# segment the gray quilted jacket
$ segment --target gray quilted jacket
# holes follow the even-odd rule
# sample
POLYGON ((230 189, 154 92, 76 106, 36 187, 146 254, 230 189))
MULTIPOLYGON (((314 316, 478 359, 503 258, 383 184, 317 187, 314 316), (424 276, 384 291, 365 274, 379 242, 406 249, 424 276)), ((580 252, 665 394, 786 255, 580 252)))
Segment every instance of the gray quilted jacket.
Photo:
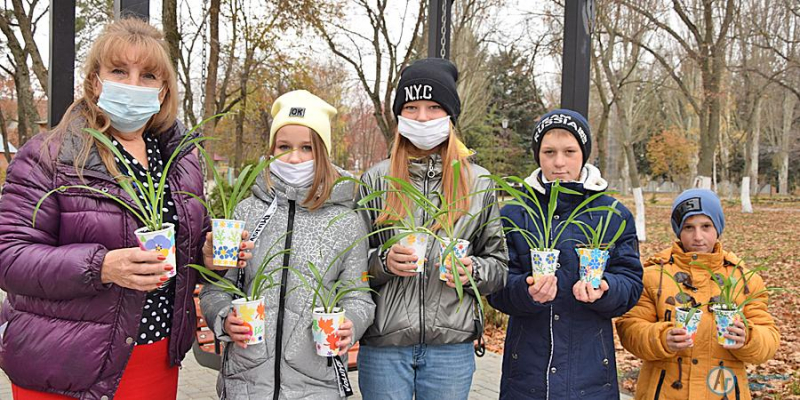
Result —
MULTIPOLYGON (((439 243, 429 239, 425 271, 414 277, 399 277, 387 271, 380 253, 380 246, 392 236, 391 231, 384 231, 370 237, 369 263, 370 285, 379 293, 372 295, 376 305, 375 320, 360 342, 372 346, 405 346, 419 344, 451 344, 468 342, 482 334, 483 319, 472 290, 464 292, 468 294, 460 307, 455 289, 447 287, 439 278, 437 269, 434 265, 439 261, 440 252, 439 243)), ((472 193, 478 193, 471 198, 469 214, 477 215, 477 218, 461 218, 454 228, 464 233, 459 237, 470 241, 468 253, 473 259, 474 275, 480 295, 487 295, 502 289, 505 285, 507 274, 508 254, 501 223, 495 192, 486 190, 494 187, 490 179, 480 177, 489 173, 485 169, 475 164, 470 164, 473 182, 472 193)), ((436 192, 441 190, 442 162, 438 153, 422 158, 409 161, 410 180, 419 189, 426 193, 431 200, 438 203, 436 192)), ((389 174, 390 160, 384 160, 364 173, 361 178, 363 184, 356 198, 364 198, 372 190, 386 190, 389 183, 383 178, 389 174)), ((370 229, 376 229, 373 223, 378 216, 378 211, 360 211, 370 229)), ((384 206, 383 198, 378 197, 363 207, 373 210, 382 210, 384 206)), ((415 214, 415 221, 427 219, 418 208, 415 214)))
MULTIPOLYGON (((333 366, 328 366, 326 358, 316 355, 311 329, 312 318, 311 311, 312 292, 305 288, 298 288, 300 281, 293 273, 287 273, 286 300, 283 312, 279 312, 280 288, 276 287, 266 291, 266 341, 243 349, 232 344, 226 346, 217 386, 218 393, 222 399, 272 399, 274 395, 276 362, 279 358, 280 377, 279 399, 340 399, 333 366), (282 325, 280 355, 277 344, 277 325, 282 325)), ((254 273, 274 243, 273 253, 284 249, 292 206, 294 211, 289 265, 303 273, 307 280, 313 279, 306 262, 311 260, 320 268, 327 266, 336 255, 343 252, 349 245, 366 234, 363 222, 353 210, 354 182, 343 182, 335 186, 329 199, 324 206, 312 212, 299 204, 306 198, 307 190, 291 187, 272 174, 271 178, 278 203, 276 212, 256 242, 253 259, 245 269, 245 286, 249 289, 254 273), (329 226, 330 221, 341 214, 345 214, 329 226)), ((232 296, 211 285, 206 285, 200 295, 201 307, 210 327, 221 341, 231 341, 223 329, 224 321, 231 309, 232 296)), ((367 244, 363 240, 347 254, 335 262, 325 277, 327 287, 331 287, 336 279, 345 280, 360 278, 367 268, 366 260, 367 244)), ((354 341, 360 338, 373 319, 375 307, 369 292, 352 292, 339 302, 354 325, 354 341)), ((251 233, 273 200, 273 193, 266 190, 264 179, 259 178, 253 188, 253 194, 236 208, 236 219, 246 220, 246 228, 251 233)), ((267 269, 268 272, 283 265, 283 256, 277 256, 267 269)), ((235 282, 236 270, 230 270, 225 277, 235 282)), ((280 281, 282 273, 276 273, 276 281, 280 281)))

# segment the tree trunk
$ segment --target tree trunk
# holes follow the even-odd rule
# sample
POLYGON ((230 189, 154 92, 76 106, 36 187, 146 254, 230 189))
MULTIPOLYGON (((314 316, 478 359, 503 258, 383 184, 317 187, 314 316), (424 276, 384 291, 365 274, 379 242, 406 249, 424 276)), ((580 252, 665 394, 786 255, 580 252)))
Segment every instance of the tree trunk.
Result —
MULTIPOLYGON (((220 0, 211 0, 209 10, 209 55, 206 73, 206 79, 204 91, 204 95, 203 114, 202 118, 204 121, 217 114, 217 88, 219 57, 220 50, 219 35, 219 26, 220 0)), ((209 178, 213 178, 213 173, 212 168, 217 168, 213 163, 213 154, 214 156, 213 144, 207 141, 203 143, 205 148, 211 155, 212 165, 206 165, 205 175, 209 178)), ((218 121, 215 119, 206 123, 202 128, 204 136, 209 137, 214 137, 215 129, 218 121)))
POLYGON ((758 173, 759 169, 759 155, 760 151, 759 147, 761 128, 761 105, 763 100, 763 96, 757 96, 754 102, 752 131, 750 137, 751 138, 750 143, 749 155, 750 161, 750 169, 746 172, 750 179, 750 192, 757 196, 759 189, 758 173))
POLYGON ((741 195, 742 213, 752 213, 753 211, 751 202, 750 197, 750 177, 746 176, 742 178, 741 191, 741 195))
POLYGON ((646 222, 644 200, 643 195, 643 191, 641 187, 635 187, 633 190, 636 211, 635 218, 635 223, 637 235, 639 242, 646 242, 646 222))
MULTIPOLYGON (((170 54, 173 67, 176 72, 178 71, 178 61, 180 57, 180 34, 178 30, 177 17, 177 0, 162 0, 162 21, 165 38, 170 50, 170 54)), ((187 80, 189 79, 187 75, 187 80)))
POLYGON ((2 143, 4 151, 3 154, 5 158, 7 163, 10 163, 12 159, 11 157, 10 148, 8 140, 8 133, 6 127, 6 123, 5 116, 3 110, 0 110, 0 133, 2 136, 2 143))
POLYGON ((784 98, 783 105, 783 120, 781 136, 779 142, 778 157, 780 162, 779 171, 779 176, 778 193, 782 195, 788 195, 789 159, 789 154, 790 142, 792 123, 794 119, 794 110, 798 98, 787 91, 784 98))
MULTIPOLYGON (((31 56, 33 69, 36 76, 44 93, 48 93, 48 72, 47 68, 43 62, 37 45, 33 37, 33 25, 30 16, 25 11, 21 0, 12 0, 14 14, 17 20, 25 45, 25 52, 31 56)), ((30 10, 30 15, 34 15, 33 10, 30 10)))

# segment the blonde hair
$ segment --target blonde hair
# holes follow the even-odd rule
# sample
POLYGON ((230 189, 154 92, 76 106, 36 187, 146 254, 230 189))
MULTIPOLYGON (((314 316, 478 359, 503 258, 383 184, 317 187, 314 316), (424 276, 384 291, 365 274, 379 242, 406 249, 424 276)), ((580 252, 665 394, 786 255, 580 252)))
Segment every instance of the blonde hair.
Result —
MULTIPOLYGON (((325 144, 319 134, 313 129, 306 127, 311 134, 312 154, 314 158, 314 177, 307 196, 301 204, 310 211, 318 210, 329 198, 334 186, 335 182, 340 176, 338 172, 330 161, 325 144)), ((274 155, 277 141, 272 137, 270 147, 267 154, 270 156, 274 155)), ((268 190, 272 185, 268 171, 266 174, 266 183, 268 190)))
POLYGON ((73 162, 80 176, 84 168, 92 147, 96 147, 105 166, 113 176, 118 176, 119 172, 112 153, 86 132, 70 132, 70 125, 79 118, 83 117, 86 121, 86 126, 107 134, 110 124, 110 120, 97 105, 99 94, 96 90, 99 80, 100 67, 112 68, 128 61, 134 49, 137 55, 136 62, 142 65, 143 69, 162 79, 164 98, 159 112, 150 119, 144 128, 156 135, 161 134, 174 124, 178 113, 178 93, 176 73, 171 62, 169 48, 161 31, 149 24, 137 18, 125 18, 107 25, 91 47, 84 65, 83 95, 71 104, 61 121, 48 138, 58 136, 62 137, 68 133, 79 134, 83 137, 83 145, 73 162))
MULTIPOLYGON (((457 131, 451 122, 449 139, 439 147, 439 153, 442 159, 442 187, 445 203, 449 205, 450 211, 445 218, 445 222, 451 226, 462 216, 466 213, 470 206, 469 194, 471 182, 471 171, 467 159, 468 155, 461 153, 457 131), (452 189, 455 173, 451 166, 454 161, 459 161, 461 170, 455 194, 452 189)), ((414 151, 418 151, 411 142, 396 131, 394 143, 390 155, 390 169, 389 176, 411 182, 408 168, 408 160, 414 151)), ((393 191, 386 194, 385 208, 375 221, 376 225, 386 224, 390 221, 396 219, 402 219, 406 217, 406 212, 402 201, 408 203, 408 199, 401 199, 401 194, 393 191)), ((431 229, 435 231, 441 228, 441 223, 437 220, 431 229)), ((400 189, 390 182, 391 189, 395 190, 400 189)))

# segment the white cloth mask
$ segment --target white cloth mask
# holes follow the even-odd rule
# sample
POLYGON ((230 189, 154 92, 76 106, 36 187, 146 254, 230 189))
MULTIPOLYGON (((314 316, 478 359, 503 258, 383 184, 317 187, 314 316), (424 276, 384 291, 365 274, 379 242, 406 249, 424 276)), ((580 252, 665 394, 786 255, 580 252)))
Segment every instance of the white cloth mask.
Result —
POLYGON ((449 138, 450 132, 450 117, 448 116, 424 122, 417 121, 400 116, 398 116, 398 129, 399 133, 410 141, 417 148, 423 150, 429 150, 434 148, 442 143, 449 138))
POLYGON ((313 182, 315 171, 315 167, 314 160, 293 164, 282 161, 279 159, 275 159, 270 165, 270 171, 288 184, 295 187, 302 188, 310 186, 313 182))

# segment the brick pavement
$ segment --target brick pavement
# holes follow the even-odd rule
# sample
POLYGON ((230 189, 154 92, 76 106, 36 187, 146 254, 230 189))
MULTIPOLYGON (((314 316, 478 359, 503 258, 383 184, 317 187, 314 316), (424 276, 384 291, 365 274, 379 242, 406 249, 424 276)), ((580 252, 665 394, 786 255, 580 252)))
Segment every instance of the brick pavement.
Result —
MULTIPOLYGON (((185 360, 180 376, 177 400, 217 400, 215 385, 217 372, 201 366, 196 362, 192 353, 190 351, 185 360)), ((477 370, 474 376, 469 400, 496 400, 498 396, 502 356, 488 352, 485 356, 477 359, 477 370)), ((0 370, 0 400, 11 400, 11 394, 10 383, 6 376, 0 370)), ((356 391, 356 395, 349 399, 356 400, 362 400, 358 392, 357 377, 357 371, 350 372, 351 381, 356 391)), ((630 397, 623 395, 622 400, 630 399, 630 397)))

